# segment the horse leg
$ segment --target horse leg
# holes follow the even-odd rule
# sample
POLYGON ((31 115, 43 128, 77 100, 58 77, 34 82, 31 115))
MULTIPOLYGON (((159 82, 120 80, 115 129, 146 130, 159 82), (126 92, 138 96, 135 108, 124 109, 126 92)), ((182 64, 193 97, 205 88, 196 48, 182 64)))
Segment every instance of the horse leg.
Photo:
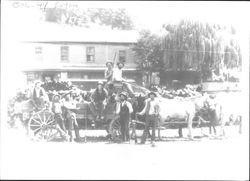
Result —
POLYGON ((191 141, 193 139, 192 132, 192 124, 193 116, 192 116, 189 114, 187 118, 188 122, 188 137, 191 141))
POLYGON ((151 138, 150 129, 148 129, 147 132, 148 138, 151 138))
POLYGON ((225 134, 225 129, 224 131, 225 123, 223 121, 220 126, 220 136, 223 136, 224 138, 225 134))
POLYGON ((75 117, 71 116, 69 120, 68 118, 68 133, 70 137, 70 142, 74 141, 73 140, 73 136, 72 131, 73 130, 75 125, 74 124, 74 119, 73 118, 75 117))
POLYGON ((242 116, 239 116, 239 134, 242 134, 242 116))
POLYGON ((161 142, 162 138, 160 132, 160 128, 158 128, 158 137, 161 142))
POLYGON ((179 127, 178 129, 178 133, 180 138, 183 137, 182 128, 183 127, 179 127))
POLYGON ((215 126, 211 126, 213 127, 214 135, 217 135, 217 132, 215 126))
POLYGON ((212 126, 210 124, 209 129, 209 133, 211 136, 212 132, 212 127, 211 129, 212 126))
POLYGON ((80 131, 79 127, 74 124, 73 127, 74 125, 74 129, 75 135, 77 140, 80 140, 80 136, 79 129, 80 131))
POLYGON ((137 139, 136 128, 136 123, 134 122, 132 122, 132 131, 131 138, 134 134, 135 139, 135 143, 137 143, 137 139))

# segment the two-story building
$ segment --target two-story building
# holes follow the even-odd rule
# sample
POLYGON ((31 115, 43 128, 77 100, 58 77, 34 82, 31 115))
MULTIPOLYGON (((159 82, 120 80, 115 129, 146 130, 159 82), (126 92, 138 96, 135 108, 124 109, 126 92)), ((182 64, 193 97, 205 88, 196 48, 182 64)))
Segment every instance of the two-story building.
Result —
POLYGON ((70 81, 74 84, 80 84, 87 88, 95 86, 97 81, 104 80, 104 72, 106 68, 107 59, 116 62, 124 62, 125 64, 123 75, 126 78, 131 81, 134 80, 139 83, 141 82, 141 75, 136 71, 135 54, 132 49, 137 40, 137 31, 127 31, 104 29, 88 29, 77 27, 73 27, 66 25, 58 25, 49 23, 45 23, 40 26, 34 27, 23 35, 22 42, 22 54, 20 58, 24 60, 23 71, 27 76, 27 81, 32 82, 36 79, 44 80, 46 76, 53 78, 57 76, 64 81, 70 81))

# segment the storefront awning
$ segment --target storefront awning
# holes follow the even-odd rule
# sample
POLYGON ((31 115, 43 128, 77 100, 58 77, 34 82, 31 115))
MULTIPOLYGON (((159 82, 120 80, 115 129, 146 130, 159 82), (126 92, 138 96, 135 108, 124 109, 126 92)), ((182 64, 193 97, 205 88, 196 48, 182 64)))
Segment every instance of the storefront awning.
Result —
MULTIPOLYGON (((54 67, 56 68, 49 67, 51 68, 35 67, 30 67, 28 68, 24 68, 21 70, 25 72, 38 71, 45 71, 43 72, 50 71, 54 71, 58 72, 65 71, 103 71, 107 68, 105 67, 64 67, 58 68, 54 67)), ((134 71, 137 69, 135 68, 124 68, 123 71, 134 71)))

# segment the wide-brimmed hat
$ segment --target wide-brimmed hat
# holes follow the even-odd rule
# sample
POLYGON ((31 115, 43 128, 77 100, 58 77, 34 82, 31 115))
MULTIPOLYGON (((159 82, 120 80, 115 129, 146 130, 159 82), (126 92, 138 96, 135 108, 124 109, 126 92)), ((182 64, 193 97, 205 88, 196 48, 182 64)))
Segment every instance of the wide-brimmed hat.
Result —
POLYGON ((128 97, 128 93, 126 92, 122 92, 118 95, 120 96, 123 95, 127 100, 128 97))
POLYGON ((109 63, 110 64, 113 66, 113 62, 110 60, 109 59, 106 63, 106 65, 107 67, 109 63))
POLYGON ((35 80, 34 83, 34 84, 38 84, 39 82, 39 84, 43 83, 39 80, 35 80))
POLYGON ((62 96, 65 97, 68 95, 72 96, 72 91, 69 91, 67 92, 62 96))
POLYGON ((148 97, 151 95, 155 95, 153 96, 157 97, 156 93, 152 91, 148 93, 148 97))
POLYGON ((97 85, 104 85, 103 81, 98 81, 97 85))
POLYGON ((56 100, 55 99, 57 96, 60 100, 61 96, 59 94, 55 94, 52 99, 52 100, 56 100))
POLYGON ((208 96, 210 97, 209 98, 213 99, 217 96, 216 95, 212 94, 208 96))
POLYGON ((123 62, 119 62, 118 61, 117 66, 119 66, 119 63, 120 65, 121 63, 124 68, 124 63, 123 62))

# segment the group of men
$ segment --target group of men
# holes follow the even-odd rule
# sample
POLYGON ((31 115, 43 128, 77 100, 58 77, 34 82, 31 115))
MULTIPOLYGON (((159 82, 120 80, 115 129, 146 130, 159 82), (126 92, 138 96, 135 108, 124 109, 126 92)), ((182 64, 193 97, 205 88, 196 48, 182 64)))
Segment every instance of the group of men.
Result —
MULTIPOLYGON (((109 92, 109 86, 116 82, 121 82, 125 80, 122 76, 122 69, 124 66, 124 64, 120 62, 118 63, 116 68, 113 67, 113 62, 109 61, 106 64, 107 68, 105 71, 105 77, 107 81, 105 86, 103 82, 98 82, 97 87, 91 95, 91 101, 90 108, 95 115, 97 119, 104 119, 104 115, 103 112, 107 104, 110 100, 110 98, 113 94, 109 92)), ((146 100, 144 109, 140 112, 135 114, 142 115, 146 115, 146 121, 145 130, 144 130, 141 143, 144 144, 146 140, 150 125, 152 126, 152 131, 151 142, 154 147, 155 135, 155 131, 158 117, 159 113, 159 104, 155 98, 156 96, 155 92, 150 92, 146 100)), ((129 94, 124 91, 118 94, 118 99, 116 99, 116 108, 115 113, 120 118, 122 141, 129 141, 129 123, 131 119, 131 114, 134 112, 132 104, 128 100, 129 94)), ((76 107, 74 101, 70 100, 70 94, 66 95, 63 104, 60 100, 60 95, 55 95, 52 101, 52 109, 55 114, 57 119, 59 120, 58 123, 60 127, 62 135, 64 135, 65 130, 65 126, 63 123, 62 110, 62 106, 70 110, 72 108, 76 107)), ((41 86, 41 82, 37 81, 35 85, 33 92, 33 98, 35 107, 41 107, 48 101, 48 97, 45 91, 41 86)), ((75 121, 73 125, 77 125, 74 113, 69 111, 67 117, 73 117, 75 121)), ((70 137, 72 137, 72 133, 70 131, 70 137)), ((67 127, 72 128, 72 125, 67 127)))
MULTIPOLYGON (((114 67, 114 65, 112 61, 107 61, 106 64, 107 69, 105 70, 105 74, 106 84, 104 85, 105 84, 101 81, 100 80, 97 84, 97 88, 94 91, 91 96, 91 102, 94 103, 90 105, 90 108, 93 114, 96 115, 96 119, 104 119, 103 112, 103 111, 105 108, 105 107, 110 100, 110 99, 114 94, 113 90, 112 92, 114 82, 115 83, 118 82, 126 81, 125 80, 122 75, 122 68, 124 67, 124 63, 120 62, 117 63, 117 67, 114 67), (97 116, 96 114, 97 111, 97 116)), ((92 125, 94 126, 94 122, 92 125)))
MULTIPOLYGON (((155 134, 156 126, 158 121, 159 113, 159 104, 156 98, 155 100, 156 95, 153 91, 148 94, 148 99, 146 99, 145 105, 144 109, 140 112, 135 114, 142 115, 146 115, 146 121, 145 130, 144 130, 141 143, 144 144, 148 135, 150 125, 152 128, 152 133, 151 140, 152 146, 155 146, 155 134)), ((116 106, 116 115, 118 115, 120 119, 122 141, 125 142, 129 141, 130 137, 129 136, 129 123, 131 119, 131 114, 134 112, 132 104, 128 100, 129 94, 124 91, 119 94, 118 100, 116 106)), ((98 82, 97 88, 92 95, 92 100, 98 108, 100 112, 99 113, 99 118, 103 120, 103 111, 108 99, 110 94, 105 88, 104 84, 102 82, 98 82)), ((113 66, 112 62, 107 62, 107 69, 105 72, 105 77, 107 80, 107 85, 113 84, 116 80, 117 82, 125 80, 122 77, 122 70, 123 64, 118 63, 118 69, 113 70, 112 67, 113 66)))
POLYGON ((106 63, 107 69, 105 71, 105 79, 107 80, 107 84, 108 83, 116 81, 124 81, 124 80, 122 73, 122 68, 124 67, 124 63, 120 62, 117 63, 117 67, 114 67, 114 65, 112 61, 107 61, 106 63))

